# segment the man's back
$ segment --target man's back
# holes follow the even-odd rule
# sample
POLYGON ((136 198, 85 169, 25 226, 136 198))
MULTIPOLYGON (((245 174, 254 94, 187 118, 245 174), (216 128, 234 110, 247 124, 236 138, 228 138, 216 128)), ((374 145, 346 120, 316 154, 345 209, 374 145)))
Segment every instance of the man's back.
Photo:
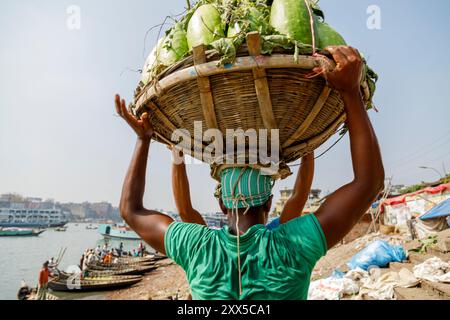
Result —
POLYGON ((39 283, 40 285, 47 284, 48 282, 49 274, 49 270, 45 268, 44 268, 40 270, 39 277, 39 283))
POLYGON ((264 225, 255 225, 240 237, 240 250, 242 289, 242 295, 239 295, 238 249, 237 242, 237 237, 230 234, 227 226, 221 230, 212 230, 200 225, 179 223, 173 223, 166 234, 166 254, 185 270, 192 292, 193 300, 217 300, 221 299, 244 300, 291 300, 306 299, 312 270, 317 261, 326 253, 326 240, 319 223, 314 215, 308 215, 294 220, 281 226, 275 230, 269 231, 264 225))

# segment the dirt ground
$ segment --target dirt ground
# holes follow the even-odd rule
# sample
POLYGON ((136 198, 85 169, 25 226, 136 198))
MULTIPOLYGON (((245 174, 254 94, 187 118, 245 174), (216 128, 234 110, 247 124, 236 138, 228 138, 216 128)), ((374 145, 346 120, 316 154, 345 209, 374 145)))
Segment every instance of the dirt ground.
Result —
POLYGON ((144 276, 143 280, 137 284, 129 288, 112 292, 107 295, 106 298, 112 300, 168 300, 175 299, 178 293, 178 299, 183 300, 187 300, 189 296, 190 292, 189 286, 186 279, 185 272, 180 267, 170 260, 166 259, 159 262, 160 267, 159 268, 144 276))
MULTIPOLYGON (((171 260, 167 259, 159 262, 160 267, 156 270, 146 275, 141 282, 132 287, 107 294, 105 299, 118 300, 168 300, 172 299, 187 300, 190 294, 189 286, 186 279, 185 272, 171 260)), ((333 271, 338 268, 344 272, 348 271, 346 264, 351 258, 355 254, 361 250, 368 244, 375 240, 385 240, 393 244, 400 245, 404 245, 407 251, 420 245, 418 241, 410 241, 406 239, 404 235, 396 234, 385 235, 381 234, 371 234, 356 239, 351 242, 337 246, 329 251, 326 256, 319 261, 313 271, 312 277, 312 281, 330 276, 333 271)), ((435 284, 423 281, 418 287, 405 289, 401 288, 396 288, 396 295, 398 300, 415 300, 419 299, 424 300, 450 299, 450 284, 435 284)), ((439 242, 448 245, 444 249, 434 246, 422 254, 415 253, 409 254, 409 260, 405 263, 393 263, 385 271, 398 271, 402 268, 412 269, 415 265, 419 264, 433 256, 437 256, 441 258, 445 261, 449 261, 450 255, 449 249, 450 233, 450 229, 439 234, 439 242)))

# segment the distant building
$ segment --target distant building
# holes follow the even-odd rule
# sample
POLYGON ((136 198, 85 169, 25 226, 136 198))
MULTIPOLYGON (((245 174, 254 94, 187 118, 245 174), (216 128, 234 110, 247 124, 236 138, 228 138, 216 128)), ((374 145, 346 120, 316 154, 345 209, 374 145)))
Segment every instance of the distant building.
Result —
POLYGON ((288 189, 286 186, 286 188, 280 191, 281 197, 280 195, 280 199, 276 202, 275 207, 273 213, 273 215, 279 216, 281 213, 287 201, 291 196, 293 192, 293 189, 288 189))
MULTIPOLYGON (((320 200, 320 195, 322 191, 319 189, 311 189, 307 202, 304 209, 304 212, 313 212, 317 209, 319 200, 320 200)), ((280 215, 286 203, 292 195, 294 189, 290 189, 286 188, 280 191, 281 196, 279 200, 276 202, 275 207, 273 213, 273 215, 278 216, 280 215)))
POLYGON ((405 189, 405 185, 401 184, 402 185, 393 185, 390 187, 389 196, 397 196, 403 193, 401 191, 405 189))

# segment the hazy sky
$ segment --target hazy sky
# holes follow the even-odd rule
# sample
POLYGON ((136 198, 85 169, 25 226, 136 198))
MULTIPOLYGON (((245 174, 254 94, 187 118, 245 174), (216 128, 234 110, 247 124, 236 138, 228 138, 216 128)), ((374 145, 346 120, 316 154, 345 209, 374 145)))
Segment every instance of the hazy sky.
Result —
MULTIPOLYGON (((135 134, 113 113, 113 99, 116 92, 120 93, 129 101, 141 75, 126 69, 140 69, 157 38, 157 31, 149 34, 144 55, 144 38, 147 29, 163 21, 165 16, 177 14, 184 10, 185 0, 141 1, 98 0, 94 1, 2 0, 0 6, 0 192, 15 192, 30 196, 49 197, 61 201, 107 201, 118 204, 122 183, 135 143, 135 134), (77 5, 81 10, 81 30, 67 29, 67 7, 77 5)), ((430 170, 422 170, 418 166, 431 166, 442 172, 444 163, 450 172, 450 63, 447 57, 450 47, 449 0, 424 1, 388 0, 321 0, 329 23, 342 33, 350 44, 360 49, 380 76, 375 102, 381 113, 370 112, 382 149, 388 176, 394 175, 394 183, 410 184, 415 182, 437 180, 438 174, 430 170), (381 9, 381 30, 369 30, 366 25, 368 5, 378 5, 381 9)), ((170 154, 165 147, 154 143, 152 147, 147 178, 146 206, 174 210, 170 181, 170 154)), ((328 192, 348 182, 352 176, 348 137, 317 161, 314 186, 328 192)), ((214 185, 206 165, 196 165, 189 168, 194 205, 201 211, 212 211, 218 209, 213 195, 214 185)), ((277 184, 275 194, 277 199, 279 189, 293 184, 294 176, 277 184)))

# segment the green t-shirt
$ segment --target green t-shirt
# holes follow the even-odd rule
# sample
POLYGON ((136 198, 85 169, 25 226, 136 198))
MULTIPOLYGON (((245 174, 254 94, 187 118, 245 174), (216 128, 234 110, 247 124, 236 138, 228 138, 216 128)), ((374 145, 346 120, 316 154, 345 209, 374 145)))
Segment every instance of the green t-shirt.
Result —
POLYGON ((242 290, 243 295, 239 296, 238 264, 237 255, 237 237, 229 233, 229 228, 225 227, 221 230, 213 230, 201 225, 174 222, 170 225, 165 237, 165 244, 167 256, 173 260, 185 270, 194 300, 306 300, 310 282, 311 273, 317 261, 326 254, 327 248, 326 239, 319 222, 314 215, 309 215, 298 218, 280 226, 274 230, 270 231, 263 225, 252 226, 246 233, 240 237, 240 246, 242 290))

